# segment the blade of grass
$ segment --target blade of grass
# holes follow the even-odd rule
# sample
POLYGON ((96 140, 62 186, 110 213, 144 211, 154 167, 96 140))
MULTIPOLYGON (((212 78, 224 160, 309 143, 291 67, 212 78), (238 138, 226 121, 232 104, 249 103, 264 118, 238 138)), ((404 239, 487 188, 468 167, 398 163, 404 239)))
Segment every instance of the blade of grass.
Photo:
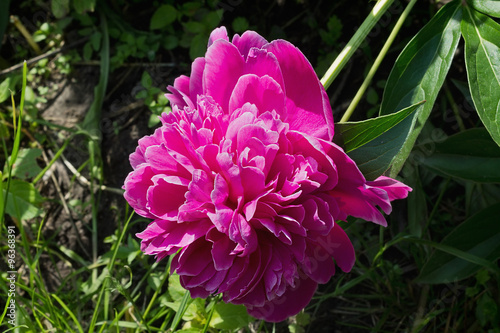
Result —
POLYGON ((368 16, 341 52, 334 61, 322 78, 321 82, 325 89, 327 89, 345 66, 349 60, 359 47, 373 27, 392 4, 395 0, 379 0, 374 7, 368 16))
MULTIPOLYGON (((122 242, 125 234, 128 229, 128 226, 134 214, 133 211, 127 220, 119 237, 116 243, 115 242, 115 247, 113 252, 112 257, 107 267, 108 272, 111 272, 114 267, 116 259, 118 252, 119 246, 122 242)), ((99 294, 98 299, 95 305, 94 311, 89 329, 89 333, 93 332, 97 321, 100 305, 103 296, 108 284, 109 279, 105 279, 101 287, 101 290, 99 294)))
POLYGON ((69 142, 69 139, 66 139, 62 147, 59 149, 51 160, 41 172, 33 179, 32 183, 35 184, 37 183, 50 168, 61 155, 66 148, 69 142))
POLYGON ((171 331, 175 331, 177 327, 180 323, 185 312, 193 300, 190 296, 190 292, 186 291, 181 302, 174 318, 170 329, 171 331))
POLYGON ((170 267, 170 263, 171 261, 170 259, 166 268, 164 276, 160 284, 151 298, 147 307, 143 314, 143 318, 140 323, 141 324, 142 324, 144 319, 148 317, 147 316, 160 292, 163 285, 168 279, 170 267))
POLYGON ((52 294, 51 296, 56 300, 71 318, 77 326, 79 332, 83 333, 83 329, 76 317, 73 313, 67 306, 56 294, 52 294))
POLYGON ((213 299, 210 305, 212 306, 209 313, 208 314, 202 333, 206 333, 208 331, 210 324, 210 322, 214 314, 217 303, 221 300, 222 296, 222 294, 219 294, 213 299))
MULTIPOLYGON (((25 94, 27 79, 27 65, 25 60, 23 65, 22 84, 22 88, 20 104, 18 120, 16 123, 16 111, 14 97, 12 93, 11 96, 13 111, 13 117, 14 139, 12 151, 10 155, 11 156, 10 161, 7 158, 5 163, 8 170, 7 182, 4 200, 3 205, 0 216, 0 223, 2 227, 4 223, 4 213, 7 207, 8 195, 10 187, 10 183, 12 172, 12 165, 14 165, 19 151, 20 145, 22 122, 25 94)), ((8 156, 8 154, 4 143, 5 156, 8 156)), ((1 178, 0 181, 4 181, 1 178)))
MULTIPOLYGON (((98 144, 100 136, 99 123, 101 116, 101 112, 109 77, 109 63, 110 59, 109 40, 107 21, 102 11, 100 14, 102 41, 100 53, 100 76, 98 85, 94 88, 94 100, 83 122, 82 127, 93 138, 89 140, 88 145, 90 161, 91 186, 90 191, 91 195, 92 209, 92 258, 94 263, 97 262, 98 252, 98 237, 97 218, 99 206, 98 204, 99 200, 96 200, 94 190, 94 180, 95 172, 99 167, 96 162, 96 157, 100 165, 101 159, 98 144)), ((97 270, 92 271, 92 280, 97 279, 97 270)), ((107 311, 104 311, 105 320, 107 318, 107 311)), ((98 177, 101 181, 103 177, 98 177)), ((107 303, 104 307, 107 308, 107 303)))
POLYGON ((403 24, 406 20, 411 10, 415 4, 417 0, 411 0, 398 20, 374 62, 361 86, 342 117, 340 122, 344 122, 348 121, 354 110, 365 93, 371 82, 375 74, 396 37, 400 30, 403 24))

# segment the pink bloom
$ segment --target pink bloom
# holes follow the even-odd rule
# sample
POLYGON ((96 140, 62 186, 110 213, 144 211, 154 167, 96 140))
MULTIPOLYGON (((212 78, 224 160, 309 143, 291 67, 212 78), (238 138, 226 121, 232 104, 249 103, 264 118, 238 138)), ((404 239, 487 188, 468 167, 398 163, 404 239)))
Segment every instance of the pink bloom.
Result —
POLYGON ((386 225, 385 219, 377 206, 387 213, 391 211, 390 201, 406 197, 410 188, 395 180, 385 177, 367 182, 356 165, 339 146, 331 142, 334 132, 332 113, 326 93, 305 56, 289 42, 278 40, 269 43, 257 33, 249 31, 229 41, 225 27, 212 31, 205 57, 194 60, 190 77, 182 76, 176 79, 168 97, 172 105, 172 112, 161 116, 162 126, 151 135, 140 139, 138 149, 129 157, 133 170, 124 182, 125 198, 138 214, 153 220, 138 237, 142 239, 142 251, 161 259, 173 254, 172 269, 179 274, 182 285, 190 291, 192 297, 206 297, 214 293, 223 293, 223 301, 245 305, 251 315, 270 321, 280 321, 297 313, 308 304, 319 283, 326 283, 335 274, 335 264, 344 272, 349 272, 355 261, 353 246, 344 231, 336 222, 350 215, 386 225))

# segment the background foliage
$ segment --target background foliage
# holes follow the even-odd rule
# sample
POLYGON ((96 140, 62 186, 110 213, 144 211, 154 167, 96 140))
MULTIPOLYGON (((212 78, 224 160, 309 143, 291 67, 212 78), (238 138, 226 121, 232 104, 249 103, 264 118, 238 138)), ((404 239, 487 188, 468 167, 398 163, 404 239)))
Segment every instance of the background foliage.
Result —
POLYGON ((160 113, 170 109, 164 96, 165 86, 180 74, 188 74, 191 60, 204 54, 209 33, 222 24, 235 34, 252 28, 268 39, 287 38, 304 52, 321 78, 374 6, 365 0, 307 2, 291 0, 245 2, 241 0, 202 1, 70 0, 0 2, 0 135, 2 139, 0 195, 2 296, 0 322, 2 329, 23 332, 170 331, 193 332, 207 331, 350 332, 500 332, 499 288, 500 216, 500 128, 498 110, 500 95, 500 34, 498 1, 451 1, 439 13, 444 1, 417 1, 351 117, 355 122, 339 124, 341 118, 373 64, 408 1, 394 1, 328 90, 333 106, 338 140, 358 163, 367 177, 376 177, 387 169, 414 189, 407 201, 397 202, 386 229, 353 219, 344 225, 356 248, 357 264, 350 274, 339 274, 320 289, 306 311, 277 326, 249 318, 244 308, 222 303, 216 296, 207 300, 192 299, 180 286, 177 275, 170 274, 168 259, 158 263, 142 254, 135 235, 147 222, 126 208, 120 188, 129 168, 127 159, 139 137, 151 133, 160 113), (8 272, 16 270, 15 325, 9 324, 10 284, 8 272), (15 259, 8 258, 9 230, 15 230, 15 259), (22 60, 28 62, 23 76, 22 60))

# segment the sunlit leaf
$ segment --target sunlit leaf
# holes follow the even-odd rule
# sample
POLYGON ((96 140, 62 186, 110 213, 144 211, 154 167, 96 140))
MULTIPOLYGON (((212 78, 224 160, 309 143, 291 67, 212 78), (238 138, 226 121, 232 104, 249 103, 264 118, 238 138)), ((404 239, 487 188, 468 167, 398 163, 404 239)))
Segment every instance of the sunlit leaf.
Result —
POLYGON ((351 122, 335 123, 335 136, 334 140, 340 139, 343 147, 346 153, 356 149, 371 141, 392 128, 415 111, 424 101, 416 104, 392 114, 391 114, 356 122, 351 122))
POLYGON ((489 15, 496 17, 500 17, 500 0, 468 0, 471 6, 477 10, 489 15))
POLYGON ((379 138, 383 141, 394 140, 394 146, 398 145, 402 147, 396 156, 391 167, 390 175, 395 176, 399 171, 406 160, 420 132, 428 118, 449 69, 460 38, 460 22, 462 14, 461 1, 455 0, 444 6, 418 34, 409 42, 396 61, 387 82, 382 101, 380 113, 382 115, 393 113, 425 99, 425 105, 417 111, 413 117, 409 117, 400 123, 402 134, 394 137, 394 133, 387 132, 379 138))
POLYGON ((7 197, 6 184, 5 182, 2 187, 4 201, 7 198, 6 213, 21 220, 31 219, 41 215, 43 212, 39 205, 43 202, 43 198, 39 193, 37 189, 30 183, 17 179, 11 179, 8 193, 8 197, 7 197))
MULTIPOLYGON (((42 150, 37 148, 32 148, 30 149, 21 149, 19 150, 15 164, 12 167, 12 172, 11 176, 14 176, 19 178, 24 179, 38 175, 42 170, 37 163, 36 159, 42 155, 42 150)), ((5 175, 8 171, 4 170, 5 175)))
POLYGON ((231 330, 233 331, 237 329, 241 328, 247 325, 254 320, 247 312, 246 308, 242 305, 229 304, 220 302, 215 305, 215 309, 214 313, 210 322, 210 326, 219 329, 231 330))
POLYGON ((480 118, 491 135, 497 144, 500 145, 500 25, 486 16, 468 7, 465 7, 464 14, 464 19, 462 22, 462 31, 465 41, 465 61, 470 89, 473 101, 480 118))

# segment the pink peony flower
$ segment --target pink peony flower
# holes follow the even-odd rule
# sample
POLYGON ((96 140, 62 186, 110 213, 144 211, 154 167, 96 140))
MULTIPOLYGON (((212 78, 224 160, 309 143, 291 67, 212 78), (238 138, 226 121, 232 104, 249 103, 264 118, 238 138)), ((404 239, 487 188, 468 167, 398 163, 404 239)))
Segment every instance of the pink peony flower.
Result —
POLYGON ((374 181, 367 181, 354 163, 339 146, 331 142, 334 132, 332 113, 326 93, 305 56, 290 43, 283 40, 268 42, 255 32, 248 31, 229 40, 225 27, 212 31, 205 57, 194 60, 190 77, 181 76, 169 87, 172 112, 161 116, 162 126, 151 135, 140 139, 137 150, 129 156, 133 170, 125 180, 125 198, 138 214, 153 220, 143 232, 136 235, 142 240, 141 250, 160 259, 173 254, 172 269, 179 274, 182 285, 191 292, 192 297, 204 297, 221 292, 225 302, 245 305, 252 316, 275 322, 296 314, 309 303, 319 283, 326 283, 335 274, 335 264, 344 272, 350 271, 355 261, 353 246, 342 228, 336 223, 349 215, 386 225, 386 220, 377 207, 388 214, 392 211, 390 201, 406 197, 411 188, 393 179, 381 177, 374 181))

